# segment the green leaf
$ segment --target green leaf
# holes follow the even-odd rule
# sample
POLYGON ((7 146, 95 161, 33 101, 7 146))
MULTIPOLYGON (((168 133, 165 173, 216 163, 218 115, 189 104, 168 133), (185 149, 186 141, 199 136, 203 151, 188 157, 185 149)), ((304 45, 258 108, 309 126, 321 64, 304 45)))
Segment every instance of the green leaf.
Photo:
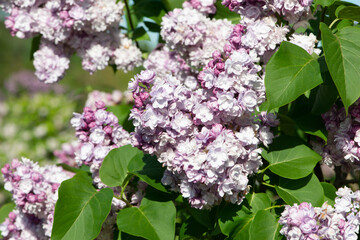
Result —
POLYGON ((181 226, 181 228, 179 234, 179 240, 194 240, 201 239, 203 233, 207 231, 207 229, 192 217, 189 217, 181 226))
POLYGON ((279 183, 275 187, 277 193, 288 205, 292 205, 296 203, 300 204, 302 202, 307 202, 311 203, 314 207, 320 207, 324 200, 324 192, 322 187, 318 179, 315 174, 311 174, 305 178, 294 180, 284 178, 280 178, 279 183))
POLYGON ((146 21, 144 21, 144 23, 149 30, 149 31, 154 32, 160 32, 160 30, 161 30, 159 25, 157 23, 146 21))
POLYGON ((348 27, 342 28, 335 36, 331 31, 324 23, 320 23, 320 27, 324 52, 326 61, 328 68, 337 88, 346 110, 347 111, 348 107, 358 99, 360 95, 360 90, 359 86, 360 82, 360 60, 359 56, 360 54, 360 29, 355 27, 348 27))
POLYGON ((323 7, 327 7, 332 5, 334 2, 339 1, 337 0, 314 0, 313 4, 316 5, 314 6, 321 5, 323 7))
POLYGON ((149 200, 144 197, 139 208, 135 207, 127 208, 119 211, 117 218, 117 223, 119 231, 122 231, 135 236, 138 236, 153 240, 165 240, 174 239, 175 235, 175 222, 176 210, 172 202, 157 202, 149 200))
POLYGON ((111 106, 107 107, 107 111, 112 112, 118 119, 119 124, 123 126, 126 121, 127 121, 129 117, 130 111, 132 108, 132 106, 131 105, 121 104, 123 105, 111 106))
POLYGON ((326 182, 321 182, 322 187, 324 192, 324 201, 327 201, 329 205, 330 205, 334 206, 335 202, 336 201, 334 201, 337 196, 336 193, 337 190, 333 185, 326 182))
MULTIPOLYGON (((219 216, 219 220, 218 220, 221 231, 223 234, 228 236, 232 234, 233 235, 240 235, 244 236, 248 235, 249 225, 253 217, 251 213, 243 204, 239 206, 237 205, 231 204, 227 204, 226 206, 221 209, 219 216)), ((246 239, 248 238, 243 238, 246 239)))
POLYGON ((280 46, 279 50, 273 55, 266 66, 265 84, 266 88, 266 95, 269 102, 269 110, 288 104, 307 91, 322 83, 320 66, 316 58, 307 53, 304 49, 289 42, 283 42, 280 46))
POLYGON ((167 11, 171 11, 176 8, 182 8, 182 5, 185 0, 162 0, 162 2, 167 10, 167 11))
POLYGON ((251 194, 247 194, 246 197, 250 206, 251 206, 251 209, 250 209, 252 213, 256 213, 257 211, 265 209, 271 206, 271 201, 267 194, 263 193, 253 193, 251 194))
POLYGON ((259 210, 256 214, 250 226, 250 240, 270 240, 279 239, 279 233, 278 229, 280 224, 278 222, 274 216, 269 212, 264 210, 259 210))
POLYGON ((239 23, 241 18, 239 14, 235 12, 231 11, 227 8, 222 5, 220 1, 217 1, 215 4, 216 8, 217 8, 216 12, 214 16, 215 19, 227 19, 233 23, 234 24, 235 24, 239 23))
POLYGON ((326 142, 327 140, 327 132, 322 118, 319 116, 314 115, 310 114, 306 114, 295 118, 295 121, 301 130, 302 130, 306 133, 311 135, 316 136, 322 139, 326 142))
POLYGON ((250 214, 252 215, 247 215, 242 218, 236 226, 236 228, 230 233, 229 238, 230 239, 234 239, 238 240, 245 239, 250 239, 250 227, 253 220, 255 216, 254 214, 250 214))
POLYGON ((347 19, 356 21, 360 22, 360 7, 351 6, 347 6, 340 9, 335 13, 337 17, 337 18, 342 19, 347 19))
POLYGON ((134 30, 132 34, 132 39, 135 40, 148 40, 150 39, 144 27, 140 26, 142 27, 138 27, 135 29, 134 30))
POLYGON ((321 156, 305 145, 300 139, 293 137, 286 136, 282 136, 278 138, 275 138, 273 143, 271 146, 272 152, 263 151, 262 155, 269 163, 269 169, 274 173, 282 177, 293 179, 297 179, 305 177, 309 175, 313 170, 317 162, 321 160, 321 156))
POLYGON ((92 178, 86 173, 80 172, 72 178, 61 183, 59 190, 59 198, 55 206, 54 221, 51 237, 52 240, 63 239, 85 239, 93 239, 100 233, 102 225, 109 213, 110 212, 113 194, 112 190, 108 188, 102 189, 99 191, 94 188, 92 184, 92 178))
POLYGON ((138 149, 129 145, 124 146, 111 150, 104 160, 101 167, 99 172, 101 181, 105 184, 111 187, 121 186, 126 177, 128 170, 128 166, 131 161, 136 161, 141 160, 144 155, 144 153, 138 149))
POLYGON ((145 155, 143 158, 137 158, 130 162, 128 166, 128 171, 139 177, 141 179, 153 187, 160 191, 167 192, 169 191, 162 185, 161 180, 163 176, 164 169, 161 164, 157 160, 156 156, 145 155))
POLYGON ((34 53, 38 50, 39 50, 40 45, 41 41, 41 35, 34 37, 32 40, 30 54, 30 60, 34 60, 34 53))
POLYGON ((134 0, 135 4, 133 6, 134 12, 138 18, 147 17, 155 17, 160 15, 161 13, 165 8, 165 7, 161 0, 134 0))
POLYGON ((13 211, 15 207, 15 204, 13 203, 6 203, 8 204, 4 204, 0 209, 0 223, 3 223, 4 222, 6 218, 8 218, 9 213, 13 211))

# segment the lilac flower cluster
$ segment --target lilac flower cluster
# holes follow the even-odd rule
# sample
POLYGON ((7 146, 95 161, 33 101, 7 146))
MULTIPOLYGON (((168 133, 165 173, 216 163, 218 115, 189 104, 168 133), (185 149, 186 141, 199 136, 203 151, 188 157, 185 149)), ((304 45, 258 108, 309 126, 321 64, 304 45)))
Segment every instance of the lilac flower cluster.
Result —
MULTIPOLYGON (((157 155, 158 161, 164 164, 167 168, 163 178, 163 184, 171 186, 173 190, 180 190, 184 198, 188 198, 191 205, 198 208, 207 208, 219 203, 223 197, 228 201, 239 204, 249 189, 247 176, 257 171, 261 163, 258 145, 262 142, 266 145, 272 141, 272 135, 269 131, 269 126, 262 125, 259 120, 252 116, 255 107, 263 97, 263 93, 259 93, 260 99, 258 99, 257 87, 243 91, 240 95, 235 89, 246 88, 236 75, 247 75, 241 71, 226 77, 226 85, 214 90, 214 85, 218 85, 217 78, 213 73, 203 73, 203 88, 195 81, 188 79, 179 79, 170 75, 164 78, 156 77, 154 73, 147 70, 136 76, 129 85, 129 89, 133 90, 135 106, 131 114, 135 128, 133 145, 151 154, 157 155)), ((254 67, 250 57, 245 51, 244 53, 250 60, 243 65, 239 65, 247 72, 249 66, 254 67)), ((247 77, 249 86, 260 80, 255 73, 253 77, 247 77)), ((269 124, 275 124, 271 116, 267 119, 269 124)))
POLYGON ((320 55, 321 51, 320 49, 314 47, 317 42, 316 36, 314 34, 310 33, 309 35, 303 34, 293 34, 290 38, 290 42, 297 45, 301 47, 309 53, 310 55, 314 53, 318 55, 320 55))
POLYGON ((100 101, 104 102, 106 106, 112 106, 124 103, 128 104, 133 102, 132 93, 129 91, 122 92, 118 90, 115 90, 111 93, 103 92, 96 90, 94 90, 88 94, 87 101, 86 99, 85 107, 88 107, 94 110, 96 109, 96 101, 100 101))
POLYGON ((322 115, 328 134, 327 144, 321 150, 320 154, 322 155, 324 163, 328 165, 342 166, 343 170, 348 171, 360 168, 360 125, 359 121, 360 117, 360 101, 358 100, 348 109, 348 114, 347 116, 344 107, 339 107, 335 104, 330 111, 322 115))
POLYGON ((10 15, 6 19, 5 24, 13 36, 20 38, 29 38, 41 35, 41 42, 39 50, 34 53, 34 64, 36 71, 36 76, 42 81, 49 83, 55 82, 62 78, 65 72, 69 67, 69 59, 72 54, 76 52, 82 59, 83 68, 91 73, 103 69, 110 64, 114 64, 120 69, 129 70, 141 64, 141 52, 133 43, 120 32, 119 25, 122 18, 123 10, 123 3, 113 0, 68 0, 64 1, 52 0, 12 0, 8 1, 0 1, 0 7, 10 15))
POLYGON ((183 8, 191 8, 195 9, 204 14, 214 14, 216 13, 216 9, 215 4, 216 0, 188 0, 183 3, 183 8))
POLYGON ((4 177, 5 184, 4 188, 12 193, 16 208, 0 226, 0 230, 4 239, 49 239, 51 234, 55 204, 58 198, 57 191, 61 182, 71 177, 72 174, 64 171, 61 167, 51 166, 41 167, 37 164, 23 157, 21 161, 14 159, 11 164, 6 164, 1 171, 4 177))
POLYGON ((206 65, 211 58, 213 52, 217 50, 220 51, 227 41, 232 29, 232 24, 227 20, 217 20, 208 18, 198 11, 192 8, 185 8, 183 9, 175 9, 163 17, 162 21, 161 36, 165 40, 167 45, 171 50, 175 50, 190 66, 196 69, 200 68, 206 65))
POLYGON ((101 181, 99 175, 99 170, 104 159, 109 152, 111 150, 130 143, 130 134, 121 127, 118 123, 118 119, 113 113, 106 111, 105 103, 101 101, 95 102, 96 110, 93 110, 86 106, 82 114, 74 113, 73 117, 71 120, 71 124, 76 130, 76 135, 81 144, 80 151, 75 153, 76 157, 75 158, 78 164, 80 165, 84 164, 90 166, 90 170, 93 174, 94 181, 98 188, 102 188, 106 186, 101 181))
POLYGON ((357 233, 359 232, 360 218, 359 210, 360 196, 360 191, 352 192, 350 188, 345 187, 339 189, 336 194, 335 204, 334 208, 325 202, 321 207, 313 207, 310 203, 304 202, 299 205, 295 204, 292 206, 285 206, 285 209, 281 215, 279 223, 283 225, 280 233, 290 240, 298 240, 302 239, 307 240, 317 239, 332 240, 336 239, 353 240, 357 240, 357 233))
POLYGON ((310 7, 312 3, 312 0, 222 0, 222 4, 230 9, 230 10, 238 13, 246 18, 256 19, 267 15, 271 15, 277 13, 283 16, 285 20, 289 21, 290 24, 293 24, 304 19, 308 18, 311 14, 310 7))

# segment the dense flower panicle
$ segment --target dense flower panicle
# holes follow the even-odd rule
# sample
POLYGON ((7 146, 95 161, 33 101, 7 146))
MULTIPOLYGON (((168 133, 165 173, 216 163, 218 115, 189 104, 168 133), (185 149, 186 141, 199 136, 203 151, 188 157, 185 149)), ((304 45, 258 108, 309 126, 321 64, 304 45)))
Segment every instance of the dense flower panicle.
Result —
POLYGON ((214 14, 216 13, 216 9, 215 4, 216 0, 188 0, 183 3, 183 8, 193 8, 204 14, 214 14))
POLYGON ((87 107, 94 110, 96 109, 96 101, 100 101, 104 102, 106 106, 112 106, 117 105, 123 102, 127 104, 131 103, 133 102, 132 93, 129 91, 122 92, 118 90, 115 90, 111 93, 104 92, 96 90, 94 90, 88 94, 87 99, 85 105, 85 107, 87 107))
POLYGON ((5 25, 10 31, 12 35, 21 38, 28 38, 41 35, 41 44, 40 48, 34 55, 34 63, 37 77, 42 81, 49 83, 55 82, 62 78, 69 65, 69 57, 76 52, 82 59, 83 68, 91 73, 103 69, 110 64, 115 64, 119 69, 130 70, 141 64, 141 52, 133 43, 120 32, 119 26, 123 13, 123 3, 112 0, 86 0, 64 1, 53 0, 47 1, 42 0, 30 1, 24 1, 12 0, 9 2, 0 2, 0 7, 10 14, 5 21, 5 25))
POLYGON ((189 65, 185 61, 176 51, 172 51, 166 46, 160 45, 157 49, 153 50, 149 55, 147 60, 144 61, 144 67, 148 70, 155 72, 159 76, 164 77, 169 74, 176 76, 180 78, 185 77, 191 74, 191 69, 189 65))
POLYGON ((286 39, 286 35, 289 31, 287 27, 281 27, 276 24, 277 19, 273 16, 269 16, 253 21, 249 22, 246 26, 246 33, 242 36, 241 41, 243 46, 248 48, 253 49, 260 55, 264 55, 265 52, 275 50, 276 46, 286 39))
POLYGON ((303 240, 317 239, 332 240, 336 239, 353 240, 357 240, 357 233, 359 232, 360 218, 359 210, 360 196, 360 191, 352 192, 348 187, 344 187, 337 190, 334 208, 325 202, 321 207, 314 207, 309 203, 304 202, 299 205, 295 204, 292 206, 287 205, 280 218, 279 223, 283 225, 280 233, 290 240, 303 240))
POLYGON ((14 201, 16 205, 16 210, 10 213, 8 219, 0 225, 0 229, 5 239, 38 239, 37 236, 41 239, 48 239, 51 233, 52 217, 58 196, 57 191, 62 181, 70 178, 72 174, 65 171, 60 167, 50 165, 43 167, 23 157, 21 161, 14 159, 11 164, 6 164, 1 171, 3 175, 5 184, 4 188, 12 193, 14 201))
POLYGON ((78 165, 76 162, 75 157, 76 157, 75 153, 79 151, 81 147, 81 143, 74 141, 74 142, 62 144, 61 149, 62 150, 56 150, 52 153, 58 158, 58 161, 59 163, 68 165, 72 167, 77 167, 78 165))
POLYGON ((96 108, 95 110, 85 106, 83 114, 75 113, 71 121, 71 125, 75 128, 77 137, 81 144, 81 147, 79 151, 75 153, 78 165, 82 165, 84 164, 90 166, 90 170, 93 174, 94 181, 99 188, 105 187, 101 182, 99 176, 99 170, 104 159, 109 152, 111 150, 130 143, 130 134, 122 128, 118 123, 117 117, 112 113, 106 111, 105 103, 102 101, 95 102, 96 108))
MULTIPOLYGON (((172 189, 180 191, 185 198, 189 198, 191 205, 198 208, 207 208, 219 203, 223 197, 228 201, 240 204, 248 189, 248 175, 256 172, 261 164, 258 145, 262 141, 261 132, 266 144, 270 143, 273 136, 269 131, 269 127, 263 126, 251 115, 257 102, 255 91, 245 92, 241 96, 230 86, 231 90, 225 92, 220 89, 216 91, 208 90, 213 87, 209 85, 203 88, 197 83, 188 83, 189 79, 179 79, 170 75, 164 78, 156 77, 154 73, 147 70, 136 76, 129 86, 133 91, 135 102, 135 106, 131 114, 135 128, 133 145, 151 154, 157 155, 158 161, 164 164, 167 168, 163 178, 163 184, 172 186, 172 189), (247 105, 242 107, 242 99, 247 105)), ((234 81, 233 85, 242 85, 234 81)))
POLYGON ((311 15, 310 7, 313 1, 311 0, 222 0, 222 4, 230 9, 230 10, 238 13, 246 18, 254 19, 268 15, 271 15, 271 12, 279 14, 283 16, 285 20, 289 21, 290 25, 296 23, 310 17, 311 15))
POLYGON ((346 116, 345 108, 334 105, 331 110, 322 115, 328 133, 328 137, 326 145, 319 149, 325 163, 328 165, 342 166, 343 170, 348 171, 360 168, 360 125, 359 121, 360 117, 360 102, 359 100, 349 107, 348 114, 346 116))
POLYGON ((232 24, 226 19, 218 20, 208 18, 195 9, 189 8, 185 8, 183 9, 175 9, 171 12, 170 12, 162 18, 162 22, 161 35, 171 50, 175 50, 191 67, 200 68, 206 65, 211 58, 213 52, 216 50, 220 51, 227 41, 232 29, 232 24))

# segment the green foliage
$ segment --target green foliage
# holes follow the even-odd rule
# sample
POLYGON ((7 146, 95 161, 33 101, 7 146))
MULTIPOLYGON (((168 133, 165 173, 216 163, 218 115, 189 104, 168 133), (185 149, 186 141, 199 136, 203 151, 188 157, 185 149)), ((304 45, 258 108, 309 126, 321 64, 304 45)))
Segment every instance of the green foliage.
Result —
POLYGON ((279 239, 279 234, 278 229, 280 224, 279 224, 277 220, 272 214, 267 211, 263 210, 259 210, 256 214, 251 225, 249 230, 250 232, 250 240, 256 240, 260 239, 265 240, 272 240, 279 239))
POLYGON ((269 110, 286 105, 301 95, 315 87, 323 82, 321 75, 320 66, 316 58, 307 53, 304 49, 289 42, 283 42, 277 52, 270 59, 266 66, 265 84, 266 90, 267 100, 269 104, 269 110))
POLYGON ((100 177, 102 182, 107 185, 111 187, 121 186, 123 183, 129 171, 128 166, 131 161, 142 159, 144 155, 144 153, 136 148, 129 145, 125 145, 125 146, 111 150, 104 160, 100 169, 100 177))
POLYGON ((334 206, 335 202, 334 200, 336 197, 336 192, 337 190, 333 185, 326 182, 321 182, 321 185, 323 189, 324 193, 324 200, 328 202, 328 204, 334 206))
POLYGON ((11 202, 11 203, 4 204, 0 209, 0 223, 4 222, 6 218, 7 218, 9 213, 14 210, 15 206, 15 204, 11 202))
POLYGON ((360 29, 355 27, 347 27, 340 29, 338 33, 334 34, 331 31, 324 23, 320 23, 320 27, 325 57, 328 68, 337 88, 346 110, 347 111, 348 107, 360 97, 360 88, 358 87, 360 83, 360 72, 358 67, 360 64, 360 29))
POLYGON ((98 191, 92 186, 92 178, 83 172, 77 174, 71 179, 63 181, 59 189, 59 199, 56 204, 55 209, 53 228, 51 238, 52 240, 63 239, 94 239, 100 232, 102 225, 110 211, 113 194, 112 190, 108 188, 105 188, 98 191))
POLYGON ((160 191, 167 192, 168 192, 166 188, 161 184, 161 179, 163 175, 164 171, 164 169, 155 156, 146 155, 142 158, 136 157, 129 163, 128 167, 128 171, 133 174, 137 176, 142 180, 149 184, 151 186, 160 191))
POLYGON ((175 220, 176 210, 172 202, 157 202, 149 200, 144 197, 139 208, 133 207, 124 209, 119 212, 117 218, 117 225, 119 230, 132 235, 137 236, 143 237, 147 239, 158 240, 163 240, 174 239, 175 235, 175 220))
POLYGON ((337 17, 337 18, 342 19, 347 19, 357 21, 359 22, 360 20, 360 7, 350 6, 341 6, 337 9, 340 9, 335 13, 337 17))
POLYGON ((269 169, 274 173, 282 177, 293 179, 297 179, 305 177, 309 175, 312 171, 316 164, 321 160, 321 156, 319 155, 304 144, 300 139, 292 137, 282 136, 275 139, 271 147, 271 152, 263 151, 262 155, 269 163, 269 169))
POLYGON ((304 178, 295 180, 283 178, 280 178, 278 182, 275 187, 277 193, 288 205, 292 205, 296 203, 300 204, 302 202, 308 202, 315 206, 320 207, 324 201, 324 192, 322 186, 319 181, 315 174, 311 174, 304 178))

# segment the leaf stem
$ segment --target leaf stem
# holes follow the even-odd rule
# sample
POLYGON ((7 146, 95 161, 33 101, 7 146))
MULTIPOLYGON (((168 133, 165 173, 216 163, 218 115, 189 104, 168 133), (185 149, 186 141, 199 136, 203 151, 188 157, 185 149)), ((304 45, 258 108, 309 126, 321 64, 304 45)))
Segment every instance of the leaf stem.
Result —
POLYGON ((270 163, 268 166, 263 169, 259 170, 258 173, 259 174, 261 174, 265 172, 270 166, 270 163))
MULTIPOLYGON (((127 0, 124 0, 125 8, 126 6, 127 16, 132 33, 133 31, 134 33, 135 28, 131 17, 130 8, 127 0)), ((139 45, 137 41, 135 40, 134 40, 136 44, 137 47, 139 47, 139 45)))
POLYGON ((275 186, 265 182, 262 182, 263 185, 268 186, 272 188, 275 188, 275 186))
POLYGON ((276 208, 280 208, 284 206, 285 205, 275 205, 264 209, 265 211, 270 210, 276 208))
POLYGON ((336 18, 329 26, 330 30, 334 24, 341 19, 336 18))

